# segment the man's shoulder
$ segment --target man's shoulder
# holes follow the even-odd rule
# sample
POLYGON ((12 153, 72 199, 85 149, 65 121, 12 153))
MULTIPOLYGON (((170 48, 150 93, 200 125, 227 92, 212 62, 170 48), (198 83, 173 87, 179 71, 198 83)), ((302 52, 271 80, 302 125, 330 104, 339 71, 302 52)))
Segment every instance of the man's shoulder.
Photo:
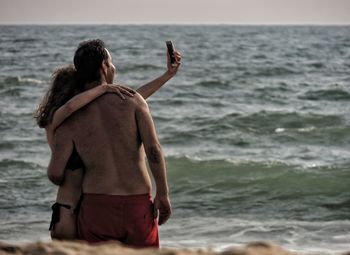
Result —
POLYGON ((131 97, 127 96, 125 96, 125 100, 120 98, 120 96, 114 93, 106 93, 104 94, 96 100, 97 104, 104 103, 105 103, 109 104, 114 103, 126 106, 127 107, 135 107, 135 108, 147 106, 147 103, 143 97, 137 92, 131 97))
POLYGON ((139 107, 143 107, 147 106, 147 103, 145 99, 137 92, 136 92, 133 98, 134 98, 134 102, 136 106, 137 105, 139 107))

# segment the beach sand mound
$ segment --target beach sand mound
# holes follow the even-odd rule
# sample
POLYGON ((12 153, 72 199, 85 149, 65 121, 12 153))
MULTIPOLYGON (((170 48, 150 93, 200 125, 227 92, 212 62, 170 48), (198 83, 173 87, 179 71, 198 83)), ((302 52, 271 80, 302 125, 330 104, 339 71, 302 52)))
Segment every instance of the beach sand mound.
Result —
POLYGON ((251 243, 243 247, 238 247, 230 248, 222 252, 207 251, 201 250, 177 249, 173 249, 163 248, 158 250, 149 248, 145 249, 135 249, 126 247, 116 242, 108 242, 96 245, 90 245, 83 242, 55 241, 51 242, 38 242, 21 246, 17 245, 12 245, 4 243, 0 243, 0 254, 3 255, 13 254, 20 255, 78 255, 295 255, 295 254, 282 249, 283 248, 267 242, 259 242, 251 243))

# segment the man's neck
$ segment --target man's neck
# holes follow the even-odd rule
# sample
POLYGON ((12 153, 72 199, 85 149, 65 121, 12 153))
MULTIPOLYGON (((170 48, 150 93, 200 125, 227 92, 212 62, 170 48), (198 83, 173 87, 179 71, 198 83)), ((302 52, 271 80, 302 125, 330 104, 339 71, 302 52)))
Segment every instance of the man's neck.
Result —
POLYGON ((87 90, 91 89, 100 85, 107 84, 107 83, 104 79, 101 81, 95 81, 88 83, 84 85, 85 90, 87 90))

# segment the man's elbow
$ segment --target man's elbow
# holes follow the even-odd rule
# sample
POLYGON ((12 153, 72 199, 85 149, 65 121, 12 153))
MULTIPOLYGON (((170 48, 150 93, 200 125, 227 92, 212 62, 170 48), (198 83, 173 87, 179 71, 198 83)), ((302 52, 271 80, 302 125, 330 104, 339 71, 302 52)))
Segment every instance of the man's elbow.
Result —
POLYGON ((155 164, 160 164, 162 161, 163 157, 162 148, 161 150, 161 145, 158 143, 145 147, 145 151, 147 156, 148 161, 155 164))
POLYGON ((49 171, 48 170, 48 174, 47 174, 50 181, 56 185, 58 185, 58 186, 62 184, 63 180, 63 176, 62 175, 58 175, 53 173, 49 171))

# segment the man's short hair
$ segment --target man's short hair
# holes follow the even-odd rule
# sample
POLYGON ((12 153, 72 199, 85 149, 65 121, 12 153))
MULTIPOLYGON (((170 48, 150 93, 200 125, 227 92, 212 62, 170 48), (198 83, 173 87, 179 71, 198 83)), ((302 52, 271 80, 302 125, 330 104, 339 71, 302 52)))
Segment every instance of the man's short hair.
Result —
POLYGON ((101 78, 99 70, 102 65, 103 60, 108 60, 108 55, 105 49, 105 43, 99 39, 91 40, 80 43, 75 53, 74 58, 74 65, 77 71, 78 79, 83 83, 91 82, 95 81, 99 81, 101 78))

